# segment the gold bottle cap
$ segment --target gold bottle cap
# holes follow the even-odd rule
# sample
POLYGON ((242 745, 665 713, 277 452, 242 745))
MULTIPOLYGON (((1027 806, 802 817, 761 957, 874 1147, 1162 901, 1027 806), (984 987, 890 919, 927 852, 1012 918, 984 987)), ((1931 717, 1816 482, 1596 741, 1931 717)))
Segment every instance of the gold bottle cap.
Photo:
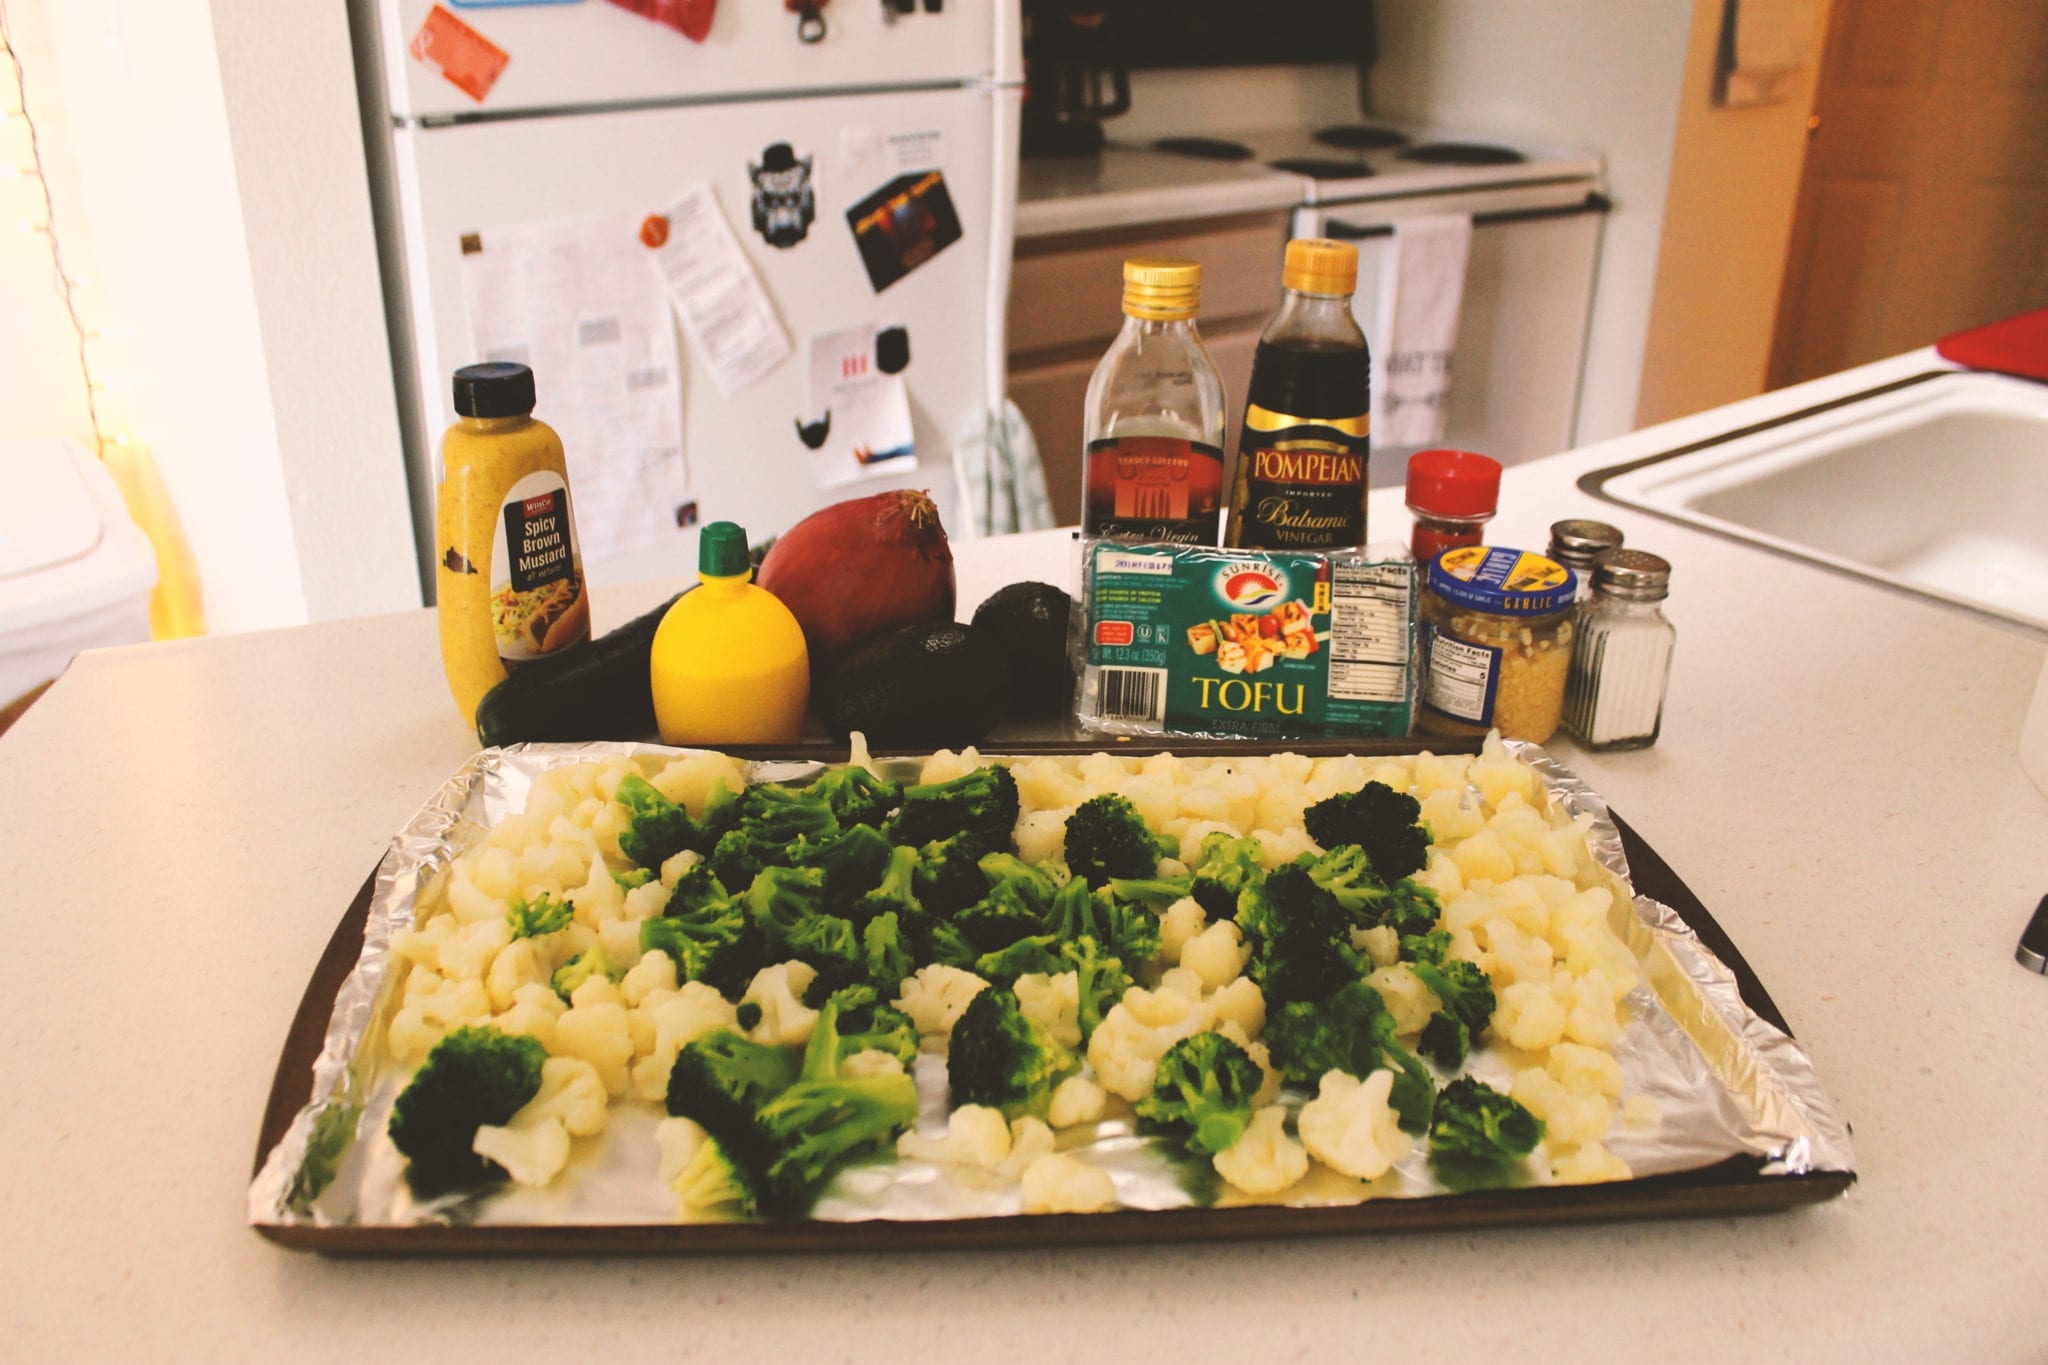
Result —
POLYGON ((1356 248, 1346 243, 1327 239, 1295 239, 1287 243, 1283 271, 1283 283, 1286 288, 1303 293, 1322 295, 1350 295, 1356 288, 1358 253, 1356 248))
POLYGON ((1193 260, 1170 257, 1137 257, 1124 261, 1122 310, 1126 315, 1144 320, 1171 321, 1191 319, 1197 314, 1200 297, 1201 265, 1193 260))

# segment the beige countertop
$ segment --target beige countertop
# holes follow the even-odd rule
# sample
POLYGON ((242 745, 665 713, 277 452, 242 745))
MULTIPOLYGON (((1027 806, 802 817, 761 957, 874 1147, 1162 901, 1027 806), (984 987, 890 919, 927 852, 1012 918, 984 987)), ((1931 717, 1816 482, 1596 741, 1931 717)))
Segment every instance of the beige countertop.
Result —
MULTIPOLYGON (((2048 883, 2048 801, 2020 772, 2018 733, 2046 637, 1604 504, 1575 490, 1578 474, 1924 368, 1920 354, 1509 471, 1493 541, 1536 546, 1555 517, 1598 514, 1673 561, 1678 650, 1663 740, 1647 752, 1597 756, 1555 746, 1669 860, 1726 928, 1777 1000, 1854 1129, 1861 1181, 1843 1201, 1774 1216, 1362 1239, 991 1253, 680 1260, 332 1261, 276 1249, 245 1227, 245 1193, 262 1106, 285 1030, 334 923, 393 832, 473 749, 442 688, 430 613, 86 655, 0 742, 10 1008, 0 1026, 0 1168, 8 1172, 9 1293, 0 1297, 0 1336, 11 1359, 700 1358, 829 1359, 1425 1357, 1433 1359, 2038 1359, 2048 1336, 2048 1190, 2039 1159, 2048 1122, 2048 983, 2011 960, 2020 926, 2048 883)), ((1005 580, 1064 575, 1072 548, 1062 532, 957 546, 965 607, 1005 580)), ((600 625, 619 622, 664 591, 656 583, 600 601, 600 625)), ((1383 533, 1406 532, 1395 496, 1377 494, 1371 511, 1383 533)))
POLYGON ((1291 209, 1304 202, 1303 178, 1252 162, 1222 162, 1111 144, 1096 155, 1069 158, 1035 157, 1020 161, 1016 234, 1021 239, 1116 228, 1134 227, 1248 213, 1291 209))

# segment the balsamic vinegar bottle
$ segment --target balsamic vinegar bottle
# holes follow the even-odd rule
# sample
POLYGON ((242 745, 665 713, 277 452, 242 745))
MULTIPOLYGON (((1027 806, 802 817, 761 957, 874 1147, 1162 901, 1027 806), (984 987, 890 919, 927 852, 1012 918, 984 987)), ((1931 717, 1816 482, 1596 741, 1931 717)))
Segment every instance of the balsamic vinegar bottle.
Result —
POLYGON ((1350 300, 1356 284, 1357 250, 1348 244, 1324 239, 1299 239, 1288 242, 1283 272, 1284 302, 1262 335, 1256 351, 1229 510, 1225 545, 1240 548, 1325 550, 1365 544, 1371 359, 1350 300))
POLYGON ((1202 270, 1197 262, 1173 258, 1134 258, 1123 263, 1123 327, 1091 377, 1084 406, 1084 478, 1081 524, 1084 537, 1216 545, 1223 493, 1225 400, 1221 381, 1195 326, 1202 270))

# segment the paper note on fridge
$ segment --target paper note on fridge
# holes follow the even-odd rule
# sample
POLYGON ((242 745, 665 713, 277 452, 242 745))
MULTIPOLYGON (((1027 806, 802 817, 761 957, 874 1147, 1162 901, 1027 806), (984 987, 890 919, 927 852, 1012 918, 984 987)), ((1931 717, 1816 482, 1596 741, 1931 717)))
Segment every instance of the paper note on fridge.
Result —
POLYGON ((681 387, 673 324, 651 274, 635 221, 629 215, 601 214, 503 225, 468 235, 463 242, 462 273, 472 344, 478 358, 526 363, 535 371, 537 414, 562 436, 575 492, 575 517, 586 558, 601 558, 655 544, 664 530, 672 535, 678 509, 690 500, 683 446, 681 387))
POLYGON ((707 366, 720 393, 728 398, 766 375, 791 354, 793 346, 707 181, 689 185, 680 196, 659 212, 666 225, 665 240, 649 243, 649 253, 691 341, 695 355, 707 366))
POLYGON ((870 324, 814 336, 809 343, 810 410, 805 419, 814 433, 823 426, 822 440, 811 454, 814 486, 825 488, 892 474, 914 462, 912 424, 905 383, 899 368, 885 372, 877 360, 877 327, 870 324))

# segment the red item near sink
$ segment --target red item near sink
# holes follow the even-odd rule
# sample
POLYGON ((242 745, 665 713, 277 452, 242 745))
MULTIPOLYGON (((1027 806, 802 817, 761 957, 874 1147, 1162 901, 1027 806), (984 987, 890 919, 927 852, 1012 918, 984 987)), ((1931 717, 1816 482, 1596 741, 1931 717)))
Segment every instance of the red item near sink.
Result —
POLYGON ((2048 382, 2048 309, 2042 309, 1943 337, 1936 344, 1937 353, 1955 363, 1976 369, 1993 371, 2048 382))

